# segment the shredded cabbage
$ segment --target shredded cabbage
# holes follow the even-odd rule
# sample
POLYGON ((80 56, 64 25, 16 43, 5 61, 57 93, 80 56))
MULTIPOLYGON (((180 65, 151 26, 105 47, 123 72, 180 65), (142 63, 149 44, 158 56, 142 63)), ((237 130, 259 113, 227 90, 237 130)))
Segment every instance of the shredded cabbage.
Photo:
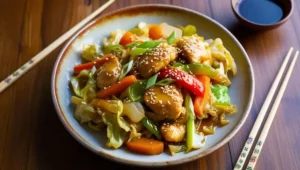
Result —
POLYGON ((74 116, 76 119, 77 120, 81 123, 85 123, 93 120, 97 121, 97 119, 101 119, 101 116, 97 114, 94 108, 90 105, 84 103, 80 103, 82 104, 77 105, 74 116))
POLYGON ((130 125, 131 130, 130 133, 128 141, 130 141, 134 139, 140 138, 142 134, 138 132, 136 126, 132 125, 130 125))
POLYGON ((216 126, 215 128, 212 124, 211 126, 203 126, 203 132, 208 135, 210 135, 215 134, 215 130, 216 126))
POLYGON ((106 38, 103 39, 103 43, 104 47, 106 47, 110 45, 115 45, 119 44, 120 40, 125 33, 126 31, 118 29, 115 31, 111 32, 110 37, 108 39, 106 38))
POLYGON ((173 156, 177 153, 182 152, 186 150, 186 146, 184 145, 168 145, 171 155, 173 156))
POLYGON ((123 103, 119 100, 109 100, 95 99, 92 101, 92 105, 93 105, 100 108, 115 114, 117 115, 117 121, 120 127, 126 131, 126 132, 130 131, 130 126, 128 122, 122 117, 123 107, 123 103))
POLYGON ((72 77, 70 81, 73 88, 73 90, 77 97, 83 98, 84 101, 90 101, 96 97, 96 81, 94 77, 95 71, 96 73, 96 69, 94 66, 91 71, 86 70, 82 70, 79 75, 72 77), (83 88, 80 87, 84 86, 83 87, 83 88), (85 85, 82 85, 83 84, 85 85))
POLYGON ((230 121, 225 119, 225 114, 224 113, 219 116, 220 123, 222 126, 226 125, 230 123, 230 121))
POLYGON ((230 106, 231 104, 230 97, 228 92, 228 88, 226 86, 220 85, 211 85, 211 91, 213 95, 215 100, 214 105, 230 106))
POLYGON ((83 44, 82 55, 80 56, 84 59, 88 61, 92 61, 100 57, 101 49, 100 45, 96 44, 83 44))
POLYGON ((105 127, 105 124, 103 122, 97 123, 92 122, 94 121, 89 121, 88 124, 89 128, 90 128, 96 131, 99 131, 105 127))
POLYGON ((123 46, 122 46, 118 44, 114 45, 109 45, 104 48, 104 52, 105 54, 118 53, 122 53, 124 49, 123 46))
POLYGON ((128 133, 119 126, 117 119, 117 115, 112 113, 105 112, 102 116, 103 121, 107 126, 107 134, 108 140, 106 144, 108 147, 116 149, 122 146, 125 141, 128 137, 128 133))
POLYGON ((82 94, 81 91, 82 89, 80 87, 80 82, 87 81, 89 73, 89 71, 87 70, 82 70, 79 75, 72 77, 70 81, 73 88, 73 90, 76 95, 77 96, 82 98, 82 94))
POLYGON ((82 103, 83 101, 84 103, 83 99, 80 98, 75 96, 71 96, 71 101, 72 103, 77 105, 82 103))
POLYGON ((222 111, 222 112, 231 113, 236 113, 237 111, 237 107, 234 105, 227 106, 221 105, 214 105, 215 108, 219 110, 219 112, 222 111))
POLYGON ((221 39, 219 38, 216 39, 212 41, 207 41, 207 43, 210 43, 211 52, 212 56, 213 57, 224 64, 225 72, 226 75, 229 70, 231 70, 234 76, 237 72, 237 68, 234 60, 229 51, 225 48, 221 39))
POLYGON ((237 71, 237 67, 235 62, 229 51, 226 49, 225 50, 225 55, 227 60, 229 64, 228 65, 228 70, 231 70, 234 76, 236 75, 237 71))

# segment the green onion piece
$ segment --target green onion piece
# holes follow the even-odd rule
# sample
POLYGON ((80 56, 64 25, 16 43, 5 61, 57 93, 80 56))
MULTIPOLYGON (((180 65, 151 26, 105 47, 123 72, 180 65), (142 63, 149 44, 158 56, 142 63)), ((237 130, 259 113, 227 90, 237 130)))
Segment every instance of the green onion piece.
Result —
POLYGON ((97 70, 95 66, 93 66, 90 72, 89 77, 92 78, 93 77, 97 70))
POLYGON ((133 66, 133 60, 131 60, 131 61, 124 65, 121 71, 121 76, 120 74, 119 80, 120 80, 125 77, 132 68, 133 66))
POLYGON ((136 102, 142 102, 144 101, 144 97, 143 96, 146 90, 146 84, 145 80, 140 80, 131 85, 128 89, 128 96, 131 101, 136 102))
POLYGON ((187 65, 190 71, 195 75, 205 75, 213 79, 213 78, 217 76, 218 73, 217 70, 207 65, 198 63, 192 63, 187 65))
POLYGON ((187 93, 185 99, 185 106, 187 110, 187 112, 190 118, 191 117, 193 119, 195 119, 195 116, 193 103, 190 95, 187 93))
POLYGON ((176 34, 174 30, 167 39, 168 44, 171 45, 174 41, 176 37, 176 34))
POLYGON ((133 84, 129 87, 120 95, 120 99, 125 99, 127 97, 130 101, 135 102, 144 102, 144 97, 143 97, 146 90, 145 88, 146 86, 146 80, 139 80, 133 84))
POLYGON ((104 50, 105 54, 108 54, 112 52, 122 52, 124 48, 122 48, 124 47, 119 44, 115 44, 117 45, 108 45, 107 48, 106 46, 104 50))
POLYGON ((137 48, 154 48, 158 46, 162 41, 156 40, 152 40, 154 41, 146 41, 143 43, 137 46, 137 48))
POLYGON ((187 64, 186 66, 191 73, 195 75, 205 75, 212 79, 216 80, 217 81, 221 84, 228 86, 232 83, 230 82, 229 78, 226 75, 222 74, 215 69, 207 65, 198 63, 187 64))
POLYGON ((164 79, 163 79, 159 81, 156 83, 154 84, 160 86, 165 86, 170 84, 174 82, 175 82, 175 80, 170 78, 166 78, 164 79))
POLYGON ((172 67, 176 67, 181 69, 182 71, 189 72, 189 70, 188 65, 185 65, 179 62, 175 62, 172 66, 172 67))
POLYGON ((187 93, 186 92, 185 101, 185 106, 187 110, 188 117, 187 124, 187 147, 186 152, 190 152, 193 147, 195 135, 195 117, 193 106, 192 100, 189 94, 187 93))
MULTIPOLYGON (((157 40, 153 41, 147 41, 141 44, 136 46, 136 48, 130 51, 131 58, 132 60, 135 56, 143 54, 147 52, 150 52, 152 47, 153 48, 154 48, 158 46, 162 41, 158 41, 157 40)), ((133 43, 129 44, 130 46, 133 45, 132 46, 136 44, 132 44, 133 43)))
POLYGON ((161 140, 161 135, 159 130, 158 129, 157 125, 150 119, 146 116, 142 119, 142 123, 144 127, 148 130, 160 140, 161 140))
POLYGON ((135 47, 140 43, 136 42, 133 42, 131 43, 127 45, 126 44, 126 48, 131 48, 135 47))
POLYGON ((150 50, 145 48, 137 48, 133 49, 131 52, 130 50, 130 54, 134 56, 143 54, 147 52, 150 52, 150 50))
POLYGON ((226 75, 222 74, 212 67, 205 64, 198 63, 194 63, 185 65, 179 62, 177 62, 173 64, 172 67, 175 67, 180 69, 183 71, 188 72, 194 75, 203 75, 207 76, 212 79, 217 81, 217 82, 226 86, 229 86, 231 83, 229 79, 226 75))
POLYGON ((185 65, 184 64, 179 62, 175 62, 172 66, 173 67, 184 67, 185 65))
POLYGON ((147 81, 146 88, 147 89, 152 86, 155 85, 158 75, 158 73, 148 79, 147 81))

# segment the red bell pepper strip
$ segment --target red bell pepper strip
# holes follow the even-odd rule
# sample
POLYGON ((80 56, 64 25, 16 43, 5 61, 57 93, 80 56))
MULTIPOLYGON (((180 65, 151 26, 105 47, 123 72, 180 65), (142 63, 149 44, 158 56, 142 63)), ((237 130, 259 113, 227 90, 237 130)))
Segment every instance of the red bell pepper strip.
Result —
POLYGON ((163 78, 171 78, 173 79, 182 86, 186 88, 188 90, 194 93, 196 96, 203 97, 204 93, 204 87, 202 83, 203 82, 201 82, 193 76, 185 72, 179 70, 175 68, 165 68, 161 70, 160 71, 158 77, 162 79, 163 78))
POLYGON ((203 111, 209 99, 210 89, 210 78, 206 76, 196 76, 196 78, 204 84, 205 92, 203 98, 198 96, 197 95, 194 99, 194 111, 196 115, 201 117, 203 115, 203 111))
POLYGON ((86 69, 88 70, 93 68, 94 65, 96 68, 101 66, 102 65, 106 62, 111 60, 112 59, 116 57, 112 55, 108 55, 106 56, 105 56, 99 59, 95 60, 94 61, 82 64, 80 64, 74 67, 74 72, 78 74, 83 70, 86 69))

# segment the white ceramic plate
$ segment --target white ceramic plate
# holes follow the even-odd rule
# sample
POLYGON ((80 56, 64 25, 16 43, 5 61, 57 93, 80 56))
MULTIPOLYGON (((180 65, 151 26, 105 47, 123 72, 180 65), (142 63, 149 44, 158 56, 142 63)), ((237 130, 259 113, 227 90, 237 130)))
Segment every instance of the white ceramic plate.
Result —
POLYGON ((66 45, 63 49, 58 58, 53 71, 52 82, 52 90, 53 100, 58 114, 62 122, 73 137, 86 147, 97 154, 112 160, 132 165, 149 166, 162 166, 179 164, 194 160, 204 156, 216 150, 229 141, 234 136, 244 123, 248 115, 253 102, 254 92, 254 77, 250 61, 244 49, 235 37, 224 27, 212 19, 202 14, 183 8, 173 6, 161 5, 146 5, 127 8, 106 15, 93 21, 75 35, 66 45), (111 31, 118 29, 127 30, 137 26, 140 21, 148 23, 160 23, 165 22, 173 26, 191 24, 197 26, 198 34, 207 38, 221 38, 227 48, 232 54, 236 62, 238 69, 238 73, 236 77, 231 78, 232 84, 229 91, 233 104, 237 105, 238 109, 238 113, 227 118, 232 122, 228 125, 217 129, 215 135, 208 136, 206 144, 202 149, 197 150, 187 153, 182 152, 172 156, 166 152, 159 155, 152 156, 142 155, 130 152, 125 147, 115 150, 110 149, 105 146, 107 140, 105 131, 99 133, 91 130, 86 126, 83 126, 77 122, 73 116, 74 112, 74 108, 70 101, 72 92, 69 81, 73 73, 73 67, 81 63, 80 52, 82 43, 100 43, 104 37, 108 37, 111 31))

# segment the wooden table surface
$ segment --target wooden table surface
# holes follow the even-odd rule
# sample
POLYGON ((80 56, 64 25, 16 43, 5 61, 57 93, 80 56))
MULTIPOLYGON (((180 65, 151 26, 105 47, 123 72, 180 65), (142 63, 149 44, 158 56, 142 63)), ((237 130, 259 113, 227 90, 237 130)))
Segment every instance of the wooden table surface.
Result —
MULTIPOLYGON (((106 167, 110 169, 142 169, 118 164, 102 158, 89 151, 77 142, 66 130, 58 118, 52 102, 50 85, 52 69, 61 47, 60 47, 24 76, 0 95, 0 170, 13 170, 26 169, 30 170, 41 169, 100 169, 106 167)), ((211 154, 196 161, 172 167, 160 169, 210 170, 219 169, 232 169, 261 107, 263 102, 290 45, 300 50, 300 38, 299 34, 300 26, 300 2, 295 0, 295 8, 292 17, 282 26, 274 30, 262 32, 255 32, 249 31, 239 25, 230 6, 230 0, 131 0, 118 0, 103 13, 137 4, 156 3, 172 4, 192 9, 202 13, 218 21, 230 30, 240 41, 248 53, 254 68, 256 83, 255 101, 250 115, 245 124, 237 135, 227 144, 211 154)), ((0 0, 0 80, 5 78, 33 56, 101 5, 105 0, 17 0, 0 0)), ((300 62, 298 61, 295 69, 281 103, 258 162, 256 170, 285 170, 300 169, 300 137, 299 133, 300 125, 299 107, 300 101, 300 81, 298 73, 300 72, 300 62)))

